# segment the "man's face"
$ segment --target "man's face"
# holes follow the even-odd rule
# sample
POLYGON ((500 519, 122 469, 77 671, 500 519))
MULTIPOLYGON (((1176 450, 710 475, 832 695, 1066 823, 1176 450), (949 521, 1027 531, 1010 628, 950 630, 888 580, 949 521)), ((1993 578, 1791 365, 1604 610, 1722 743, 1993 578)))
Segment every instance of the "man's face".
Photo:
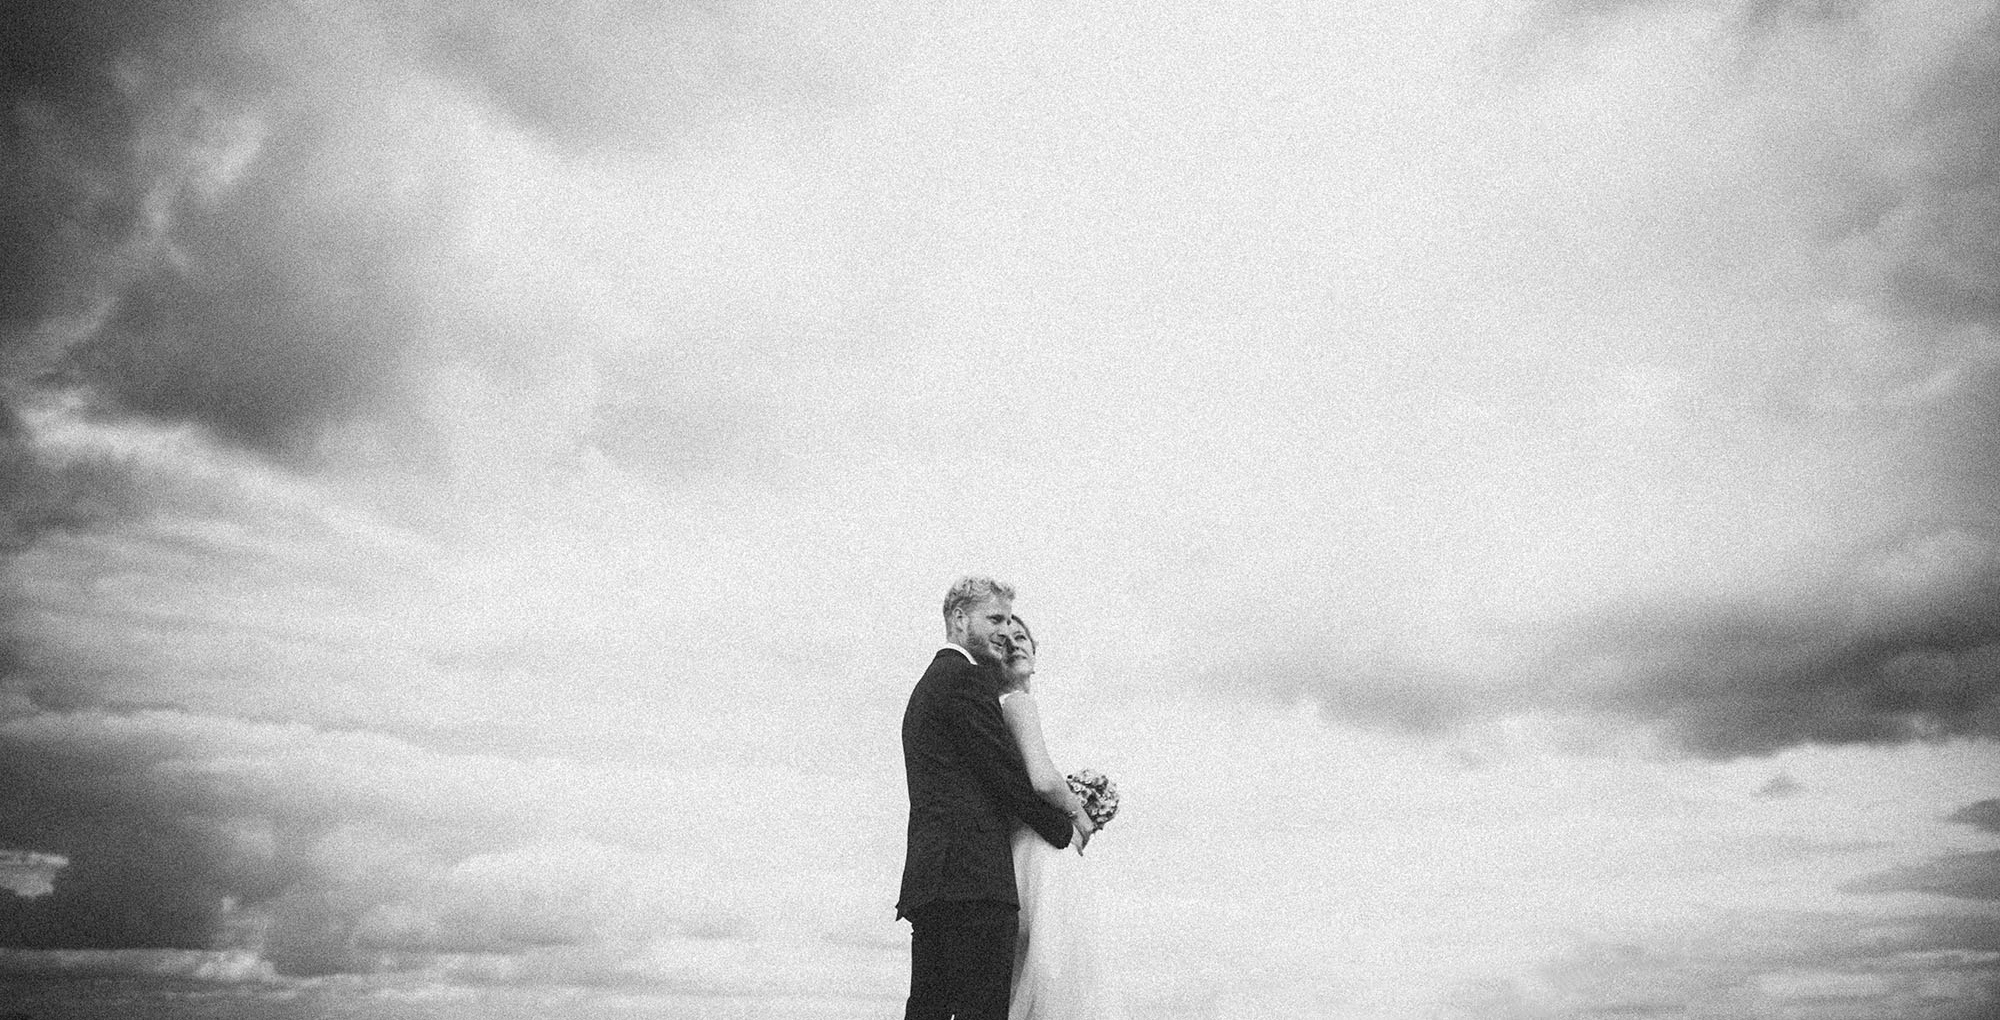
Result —
POLYGON ((995 598, 967 607, 964 611, 966 615, 965 648, 982 662, 997 663, 1003 662, 1006 652, 1006 636, 1010 630, 1012 618, 1011 599, 995 598))

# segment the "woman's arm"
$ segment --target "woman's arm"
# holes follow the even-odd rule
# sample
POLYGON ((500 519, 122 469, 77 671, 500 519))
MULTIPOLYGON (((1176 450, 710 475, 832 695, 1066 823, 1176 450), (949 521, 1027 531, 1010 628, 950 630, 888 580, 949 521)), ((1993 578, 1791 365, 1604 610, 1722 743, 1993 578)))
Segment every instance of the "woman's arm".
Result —
POLYGON ((983 788, 991 794, 1006 813, 1028 824, 1051 845, 1061 847, 1074 843, 1075 822, 1059 808, 1051 805, 1033 788, 1023 763, 1008 751, 1019 749, 989 686, 984 680, 968 675, 946 692, 946 709, 960 744, 959 752, 983 788))
POLYGON ((1038 795, 1070 816, 1084 832, 1088 832, 1094 827, 1082 809, 1081 801, 1069 786, 1066 777, 1054 764, 1047 751, 1037 708, 1033 696, 1025 691, 1018 691, 1005 696, 1001 702, 1002 713, 1022 755, 1031 783, 1038 795))

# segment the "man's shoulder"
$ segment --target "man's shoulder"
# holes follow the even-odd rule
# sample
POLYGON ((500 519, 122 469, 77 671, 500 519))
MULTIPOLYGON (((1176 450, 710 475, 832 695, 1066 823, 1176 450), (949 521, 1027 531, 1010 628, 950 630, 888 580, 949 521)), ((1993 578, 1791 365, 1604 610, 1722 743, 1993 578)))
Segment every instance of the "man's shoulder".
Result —
POLYGON ((925 676, 940 675, 956 675, 976 670, 977 666, 967 655, 955 646, 946 645, 935 652, 925 671, 925 676))
POLYGON ((971 661, 956 648, 948 646, 940 649, 933 658, 920 681, 920 685, 937 685, 955 688, 967 684, 990 686, 993 681, 991 668, 971 661))

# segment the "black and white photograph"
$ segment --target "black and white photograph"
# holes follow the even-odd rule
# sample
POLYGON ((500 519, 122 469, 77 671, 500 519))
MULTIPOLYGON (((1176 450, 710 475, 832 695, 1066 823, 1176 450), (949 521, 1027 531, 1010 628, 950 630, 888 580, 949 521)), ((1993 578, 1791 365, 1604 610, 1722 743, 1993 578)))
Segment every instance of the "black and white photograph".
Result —
POLYGON ((6 0, 0 3, 0 1020, 1987 1020, 2000 1015, 2000 0, 1030 0, 992 5, 806 0, 6 0))

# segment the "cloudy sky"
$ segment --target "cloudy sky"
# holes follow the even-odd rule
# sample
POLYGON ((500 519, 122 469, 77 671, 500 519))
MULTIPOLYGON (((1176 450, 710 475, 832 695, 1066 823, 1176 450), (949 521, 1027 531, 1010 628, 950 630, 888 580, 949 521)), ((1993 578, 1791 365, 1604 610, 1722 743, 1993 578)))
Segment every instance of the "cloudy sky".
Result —
POLYGON ((4 41, 0 314, 0 975, 59 1007, 66 974, 163 981, 274 1002, 577 1002, 670 1012, 684 999, 758 1015, 892 1016, 905 989, 908 929, 891 920, 905 811, 896 724, 957 573, 1007 577, 1046 647, 1042 692, 1058 762, 1108 771, 1125 791, 1124 815, 1091 851, 1128 998, 1150 1015, 1979 1017, 2000 1001, 2000 11, 1970 0, 1562 0, 1443 4, 1029 2, 976 11, 804 0, 680 3, 357 0, 71 0, 17 3, 4 41))

